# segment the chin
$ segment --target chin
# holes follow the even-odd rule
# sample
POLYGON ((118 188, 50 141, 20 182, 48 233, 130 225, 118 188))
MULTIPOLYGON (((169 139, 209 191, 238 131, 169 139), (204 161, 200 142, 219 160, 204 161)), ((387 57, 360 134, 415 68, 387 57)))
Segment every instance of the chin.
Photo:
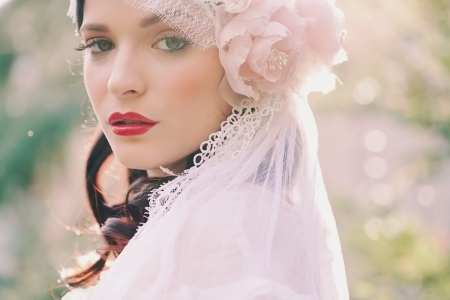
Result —
POLYGON ((180 167, 184 170, 185 162, 185 157, 178 157, 174 158, 166 152, 162 151, 158 151, 147 149, 141 149, 138 147, 117 147, 118 149, 113 148, 112 146, 115 157, 121 164, 129 169, 144 170, 159 170, 161 166, 166 167, 170 169, 175 168, 177 172, 181 172, 180 167))
POLYGON ((141 156, 141 157, 137 156, 125 155, 121 155, 114 152, 114 154, 117 160, 124 166, 129 169, 143 170, 147 170, 157 168, 159 168, 159 164, 154 164, 145 161, 145 157, 141 156))
POLYGON ((150 154, 155 152, 148 149, 144 149, 136 145, 129 145, 117 144, 111 143, 111 147, 115 157, 122 165, 130 169, 144 170, 148 170, 152 169, 159 168, 161 162, 157 155, 150 154))
POLYGON ((151 167, 146 167, 141 164, 137 163, 126 163, 128 164, 123 163, 119 160, 127 169, 140 170, 147 171, 145 170, 155 169, 151 167))

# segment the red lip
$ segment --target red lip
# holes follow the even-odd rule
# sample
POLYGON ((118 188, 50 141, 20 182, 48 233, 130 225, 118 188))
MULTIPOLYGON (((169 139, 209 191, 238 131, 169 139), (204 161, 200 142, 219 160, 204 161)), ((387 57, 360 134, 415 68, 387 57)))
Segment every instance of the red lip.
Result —
POLYGON ((145 133, 158 123, 149 119, 137 113, 133 112, 128 112, 123 114, 116 112, 111 114, 109 118, 109 123, 112 127, 112 131, 117 135, 124 136, 134 136, 141 135, 145 133))

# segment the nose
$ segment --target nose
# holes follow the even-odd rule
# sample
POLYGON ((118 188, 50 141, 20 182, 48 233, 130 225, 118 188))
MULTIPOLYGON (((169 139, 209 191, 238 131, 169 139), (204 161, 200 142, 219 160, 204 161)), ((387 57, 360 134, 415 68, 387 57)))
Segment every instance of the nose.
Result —
POLYGON ((122 51, 117 51, 111 71, 110 76, 107 83, 107 87, 109 91, 119 98, 131 98, 141 96, 145 91, 146 85, 145 87, 144 73, 141 72, 142 63, 139 65, 139 60, 135 54, 130 50, 123 49, 122 51))

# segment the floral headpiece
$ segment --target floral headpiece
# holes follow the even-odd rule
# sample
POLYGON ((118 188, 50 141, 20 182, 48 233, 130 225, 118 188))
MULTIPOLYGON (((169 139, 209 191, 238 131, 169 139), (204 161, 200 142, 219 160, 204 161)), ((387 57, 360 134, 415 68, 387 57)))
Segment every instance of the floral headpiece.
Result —
POLYGON ((223 5, 219 5, 216 10, 216 38, 222 64, 225 69, 229 83, 233 90, 238 93, 258 100, 262 93, 275 93, 289 90, 298 94, 302 94, 317 91, 328 92, 334 88, 335 77, 331 72, 331 67, 346 60, 346 54, 342 47, 344 36, 343 25, 344 15, 334 4, 334 0, 224 0, 223 5))
MULTIPOLYGON (((305 95, 312 91, 328 92, 334 89, 336 79, 331 70, 332 66, 346 60, 346 53, 342 48, 345 32, 343 28, 344 14, 335 5, 335 0, 227 0, 215 1, 193 0, 123 0, 138 8, 153 12, 172 27, 180 31, 193 44, 205 49, 215 46, 219 49, 220 59, 226 73, 229 85, 235 93, 258 100, 262 95, 290 91, 300 95, 305 95)), ((69 16, 75 20, 76 0, 72 0, 69 16)))

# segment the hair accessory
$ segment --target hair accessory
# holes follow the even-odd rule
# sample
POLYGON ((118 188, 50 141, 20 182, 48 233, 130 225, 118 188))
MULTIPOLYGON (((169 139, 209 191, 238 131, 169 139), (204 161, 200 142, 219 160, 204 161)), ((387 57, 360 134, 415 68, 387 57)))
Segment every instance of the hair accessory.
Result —
POLYGON ((282 70, 287 64, 289 56, 285 53, 275 49, 272 49, 268 60, 269 66, 269 70, 273 71, 277 69, 282 70))
MULTIPOLYGON (((125 0, 125 2, 139 9, 153 12, 173 28, 181 32, 192 44, 206 50, 214 46, 219 47, 221 63, 225 69, 228 81, 233 91, 241 95, 258 100, 262 93, 273 93, 290 91, 304 96, 313 91, 329 92, 334 89, 336 79, 331 70, 331 66, 345 61, 347 57, 342 45, 345 34, 343 29, 344 15, 336 6, 334 0, 233 0, 211 1, 189 0, 125 0)), ((75 23, 76 0, 72 0, 68 15, 72 17, 75 23)))
POLYGON ((317 82, 323 81, 323 77, 334 76, 331 72, 332 66, 345 60, 346 56, 342 48, 342 44, 344 35, 343 24, 344 15, 335 5, 333 0, 300 0, 296 1, 278 0, 234 0, 219 6, 216 10, 216 17, 219 21, 216 30, 221 60, 226 72, 230 85, 235 92, 258 100, 261 93, 272 93, 290 91, 300 94, 306 94, 315 90, 327 92, 335 86, 318 86, 317 82))

